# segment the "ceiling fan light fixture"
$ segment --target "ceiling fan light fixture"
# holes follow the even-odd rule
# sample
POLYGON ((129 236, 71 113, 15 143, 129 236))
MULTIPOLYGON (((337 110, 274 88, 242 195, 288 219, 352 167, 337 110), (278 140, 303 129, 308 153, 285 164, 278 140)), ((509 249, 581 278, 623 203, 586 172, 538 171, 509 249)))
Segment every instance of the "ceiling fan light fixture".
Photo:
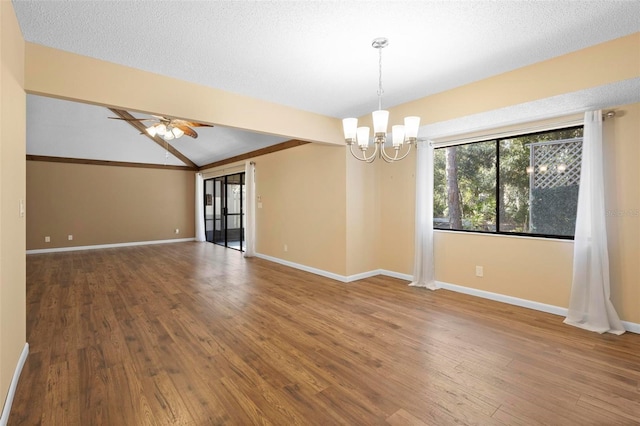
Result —
POLYGON ((159 123, 161 124, 156 124, 155 127, 157 135, 164 137, 167 132, 167 128, 165 124, 159 123))
POLYGON ((151 137, 155 137, 157 133, 157 129, 156 129, 155 125, 153 125, 151 126, 146 128, 145 130, 151 137))
POLYGON ((174 134, 170 131, 168 131, 162 136, 165 141, 169 141, 174 139, 175 138, 174 134))
POLYGON ((184 135, 184 131, 179 128, 175 127, 172 127, 171 129, 171 133, 173 134, 176 139, 181 137, 184 135))

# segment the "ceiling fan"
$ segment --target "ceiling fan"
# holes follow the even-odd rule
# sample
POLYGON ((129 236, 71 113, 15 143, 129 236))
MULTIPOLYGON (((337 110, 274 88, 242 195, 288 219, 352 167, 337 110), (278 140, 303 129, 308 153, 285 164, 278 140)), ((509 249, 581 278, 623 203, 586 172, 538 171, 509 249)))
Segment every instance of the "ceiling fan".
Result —
POLYGON ((189 136, 193 138, 197 138, 199 134, 191 127, 214 127, 211 125, 189 121, 186 120, 153 115, 152 118, 139 118, 109 117, 107 118, 122 120, 132 122, 157 121, 144 129, 152 137, 159 136, 167 141, 179 138, 185 135, 189 136))

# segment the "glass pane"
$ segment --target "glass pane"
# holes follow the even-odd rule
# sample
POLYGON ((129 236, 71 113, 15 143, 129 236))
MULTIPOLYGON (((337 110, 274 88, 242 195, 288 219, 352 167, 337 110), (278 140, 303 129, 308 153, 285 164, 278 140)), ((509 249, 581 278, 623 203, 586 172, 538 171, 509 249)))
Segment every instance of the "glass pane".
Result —
POLYGON ((582 143, 582 128, 577 128, 527 135, 501 141, 500 148, 500 231, 560 236, 574 236, 580 174, 582 143))
POLYGON ((214 202, 215 222, 214 237, 213 242, 220 244, 225 244, 225 218, 223 212, 223 191, 224 187, 222 179, 219 178, 214 180, 214 202))
POLYGON ((213 202, 213 180, 207 180, 204 182, 205 186, 205 193, 204 195, 205 199, 204 204, 205 226, 205 231, 206 241, 212 242, 213 240, 214 221, 213 202))
POLYGON ((236 215, 229 215, 227 218, 227 240, 228 246, 238 249, 240 249, 242 237, 242 230, 241 223, 242 219, 240 214, 236 215))
POLYGON ((503 232, 530 232, 530 218, 529 213, 530 175, 526 172, 530 159, 530 148, 520 137, 516 139, 506 139, 500 141, 499 208, 500 223, 498 228, 503 232))
POLYGON ((434 228, 441 229, 473 230, 480 231, 496 231, 495 209, 496 205, 496 141, 483 142, 436 149, 434 153, 434 228))
POLYGON ((227 196, 226 200, 227 204, 227 214, 237 214, 241 212, 241 199, 242 195, 241 190, 241 185, 237 184, 227 184, 227 196))

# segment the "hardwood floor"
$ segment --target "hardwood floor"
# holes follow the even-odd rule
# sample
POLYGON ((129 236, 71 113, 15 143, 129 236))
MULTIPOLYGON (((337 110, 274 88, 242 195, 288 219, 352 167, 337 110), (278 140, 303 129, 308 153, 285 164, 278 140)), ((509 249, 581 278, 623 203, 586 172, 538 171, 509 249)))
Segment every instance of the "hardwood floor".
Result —
POLYGON ((241 253, 206 243, 178 243, 27 256, 27 323, 30 354, 20 379, 9 425, 251 425, 417 425, 480 424, 623 425, 640 424, 640 336, 629 333, 622 336, 599 335, 561 324, 563 318, 442 290, 434 292, 406 286, 406 282, 383 276, 345 284, 262 260, 241 258, 241 253))

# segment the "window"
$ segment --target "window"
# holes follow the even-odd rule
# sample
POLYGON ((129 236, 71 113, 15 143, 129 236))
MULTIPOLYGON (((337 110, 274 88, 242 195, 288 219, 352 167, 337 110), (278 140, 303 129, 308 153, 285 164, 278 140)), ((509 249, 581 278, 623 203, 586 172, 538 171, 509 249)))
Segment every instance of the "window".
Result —
POLYGON ((434 149, 434 228, 466 231, 565 238, 573 238, 574 232, 580 174, 583 130, 583 126, 515 136, 434 149))

